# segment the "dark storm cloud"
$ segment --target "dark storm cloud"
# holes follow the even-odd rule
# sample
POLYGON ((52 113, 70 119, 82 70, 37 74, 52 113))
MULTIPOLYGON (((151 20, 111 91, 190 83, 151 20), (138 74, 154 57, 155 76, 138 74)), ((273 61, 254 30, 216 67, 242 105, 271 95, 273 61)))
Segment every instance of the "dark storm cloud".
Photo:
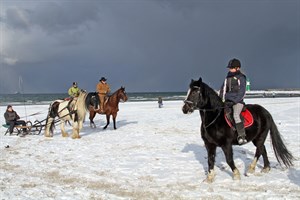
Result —
POLYGON ((50 33, 55 33, 63 31, 70 31, 78 29, 82 26, 84 28, 88 28, 88 23, 97 20, 99 9, 98 11, 99 4, 95 1, 73 1, 75 2, 62 1, 61 3, 55 2, 47 1, 41 4, 36 7, 36 11, 32 13, 32 22, 37 25, 38 25, 45 30, 50 33))
MULTIPOLYGON (((135 0, 115 1, 45 1, 22 5, 9 3, 1 16, 1 23, 7 25, 4 34, 7 34, 2 54, 1 69, 6 70, 6 74, 14 72, 22 76, 25 84, 24 88, 31 92, 64 92, 74 80, 79 82, 80 86, 89 90, 94 90, 96 84, 101 76, 106 76, 114 90, 124 84, 129 91, 185 91, 191 78, 198 78, 202 76, 204 80, 217 89, 221 84, 226 74, 226 66, 229 59, 236 57, 242 61, 243 69, 250 78, 255 88, 291 88, 299 87, 299 80, 299 2, 291 0, 285 1, 215 1, 145 0, 139 1, 135 0), (289 79, 281 75, 286 73, 287 67, 289 72, 289 79), (30 72, 35 71, 34 79, 30 72), (12 40, 16 37, 21 38, 17 41, 12 40)), ((10 90, 5 84, 1 83, 0 92, 10 90)))

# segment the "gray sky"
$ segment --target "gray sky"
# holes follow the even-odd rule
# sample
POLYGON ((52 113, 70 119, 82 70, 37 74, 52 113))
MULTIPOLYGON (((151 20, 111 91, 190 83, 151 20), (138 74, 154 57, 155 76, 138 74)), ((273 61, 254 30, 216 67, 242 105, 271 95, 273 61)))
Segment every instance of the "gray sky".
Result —
POLYGON ((28 1, 0 0, 0 37, 1 41, 0 58, 0 93, 12 93, 19 90, 19 76, 23 79, 22 90, 26 93, 39 93, 66 92, 71 85, 73 81, 77 81, 80 87, 89 91, 94 91, 97 83, 102 76, 106 77, 113 91, 124 85, 129 92, 159 91, 186 91, 191 78, 197 79, 201 76, 204 81, 216 89, 220 87, 227 73, 226 65, 231 58, 237 58, 241 60, 243 72, 248 76, 254 89, 279 88, 300 88, 300 1, 296 0, 209 0, 90 0, 56 0, 28 1))

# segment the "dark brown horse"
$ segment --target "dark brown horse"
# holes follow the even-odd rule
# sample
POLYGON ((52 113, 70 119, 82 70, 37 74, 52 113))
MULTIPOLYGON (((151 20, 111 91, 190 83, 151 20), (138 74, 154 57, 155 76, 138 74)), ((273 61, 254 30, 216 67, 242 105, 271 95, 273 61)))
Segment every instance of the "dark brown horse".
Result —
POLYGON ((107 123, 105 127, 102 129, 106 129, 110 122, 110 114, 113 117, 114 129, 116 129, 116 121, 117 113, 119 110, 118 106, 120 101, 121 100, 125 102, 128 98, 125 91, 125 87, 122 87, 119 89, 110 96, 109 96, 104 105, 104 113, 100 113, 100 110, 96 111, 94 109, 90 109, 90 114, 89 118, 90 120, 90 124, 91 128, 96 128, 96 126, 93 120, 97 112, 99 114, 104 114, 106 115, 107 123))

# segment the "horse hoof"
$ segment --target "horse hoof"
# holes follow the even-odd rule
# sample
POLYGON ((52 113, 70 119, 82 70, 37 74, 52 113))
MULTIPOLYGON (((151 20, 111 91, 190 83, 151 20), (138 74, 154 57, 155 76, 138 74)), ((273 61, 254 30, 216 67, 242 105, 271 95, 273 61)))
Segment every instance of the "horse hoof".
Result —
POLYGON ((253 168, 249 168, 247 172, 247 174, 254 174, 255 173, 255 169, 253 168))
POLYGON ((234 175, 233 178, 233 180, 241 180, 241 179, 240 175, 234 175))
POLYGON ((236 168, 233 172, 233 180, 241 180, 239 170, 237 169, 236 168))
POLYGON ((80 139, 82 137, 78 135, 79 136, 76 136, 72 135, 72 139, 80 139))
POLYGON ((207 178, 203 181, 207 183, 212 183, 213 182, 215 178, 215 174, 213 170, 212 170, 207 174, 207 178))
POLYGON ((209 184, 213 183, 214 179, 212 177, 212 179, 208 177, 202 181, 205 182, 209 184))
POLYGON ((48 137, 49 138, 53 136, 49 135, 45 135, 45 137, 48 137))
POLYGON ((264 173, 268 173, 270 171, 270 167, 266 167, 262 169, 261 172, 264 173))

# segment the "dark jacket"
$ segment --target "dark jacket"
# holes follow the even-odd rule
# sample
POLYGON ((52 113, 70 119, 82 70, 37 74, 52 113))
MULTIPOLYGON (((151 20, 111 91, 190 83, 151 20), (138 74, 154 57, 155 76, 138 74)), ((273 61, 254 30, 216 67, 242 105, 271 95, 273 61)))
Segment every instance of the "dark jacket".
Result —
POLYGON ((237 103, 244 103, 244 98, 246 91, 246 77, 242 72, 238 71, 234 73, 228 72, 227 76, 221 88, 220 93, 220 97, 221 97, 223 101, 230 101, 236 104, 237 103))
POLYGON ((4 117, 6 121, 7 125, 10 121, 15 121, 21 118, 19 116, 15 111, 9 112, 11 111, 6 110, 5 114, 4 112, 4 117))

